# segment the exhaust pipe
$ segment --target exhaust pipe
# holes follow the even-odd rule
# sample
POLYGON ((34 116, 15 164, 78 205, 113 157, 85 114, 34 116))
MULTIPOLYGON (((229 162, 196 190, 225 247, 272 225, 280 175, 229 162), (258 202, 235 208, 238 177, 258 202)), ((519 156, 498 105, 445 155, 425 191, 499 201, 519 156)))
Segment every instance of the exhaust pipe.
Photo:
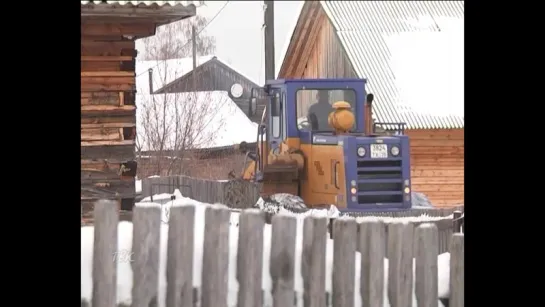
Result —
POLYGON ((364 115, 365 120, 364 134, 369 135, 374 134, 373 129, 372 108, 372 103, 374 99, 374 95, 371 93, 366 96, 365 108, 364 106, 365 116, 364 115))

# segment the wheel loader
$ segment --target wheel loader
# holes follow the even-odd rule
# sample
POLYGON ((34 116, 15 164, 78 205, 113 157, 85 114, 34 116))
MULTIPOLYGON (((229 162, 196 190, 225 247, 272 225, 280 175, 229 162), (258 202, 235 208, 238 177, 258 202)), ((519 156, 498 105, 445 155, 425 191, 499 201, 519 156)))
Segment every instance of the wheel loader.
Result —
MULTIPOLYGON (((257 145, 255 150, 249 152, 246 148, 247 166, 239 176, 245 180, 260 183, 262 196, 284 193, 300 196, 309 208, 333 204, 342 211, 350 212, 365 211, 387 211, 406 210, 411 208, 411 191, 409 138, 404 133, 405 123, 374 123, 372 119, 372 104, 374 96, 366 92, 366 79, 285 79, 268 81, 262 89, 266 105, 256 136, 257 145)), ((256 99, 251 96, 249 105, 250 113, 256 109, 256 99)), ((240 148, 247 147, 241 144, 240 148)))

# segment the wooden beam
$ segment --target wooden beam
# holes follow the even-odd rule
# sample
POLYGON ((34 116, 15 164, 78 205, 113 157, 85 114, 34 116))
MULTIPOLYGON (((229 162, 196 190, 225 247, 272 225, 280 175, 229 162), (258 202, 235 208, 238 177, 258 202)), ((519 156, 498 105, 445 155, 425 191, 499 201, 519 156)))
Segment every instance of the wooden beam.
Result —
POLYGON ((88 117, 82 117, 81 120, 81 124, 90 124, 94 125, 103 124, 119 124, 123 125, 128 124, 134 124, 135 126, 136 119, 133 113, 132 112, 130 113, 124 114, 125 116, 119 116, 112 117, 106 116, 102 114, 98 114, 98 116, 88 117))
POLYGON ((82 147, 99 146, 111 146, 130 145, 135 145, 135 141, 133 140, 126 140, 122 141, 82 141, 81 144, 82 147))
POLYGON ((83 23, 81 25, 81 35, 116 35, 139 36, 148 36, 155 35, 156 27, 154 23, 123 23, 119 24, 115 23, 91 24, 83 23))
POLYGON ((130 56, 81 56, 81 61, 130 61, 134 60, 134 57, 130 56))
POLYGON ((106 117, 110 116, 129 115, 134 116, 136 108, 135 106, 129 106, 107 105, 85 105, 81 107, 81 116, 102 116, 106 117))
POLYGON ((133 76, 131 77, 81 77, 81 91, 85 92, 100 91, 117 91, 115 92, 124 91, 135 91, 135 77, 133 76))
POLYGON ((101 38, 95 36, 94 40, 81 40, 81 54, 86 55, 133 55, 135 47, 135 43, 133 40, 113 41, 95 41, 101 38))
POLYGON ((104 105, 119 106, 120 103, 119 98, 119 94, 116 92, 81 92, 81 106, 90 105, 104 105))
POLYGON ((81 141, 119 141, 123 140, 122 130, 120 134, 120 128, 96 128, 92 129, 81 129, 81 141))
POLYGON ((90 72, 81 72, 81 77, 135 77, 135 72, 117 71, 94 71, 90 72))
POLYGON ((133 111, 137 108, 134 106, 120 106, 100 105, 83 105, 85 106, 81 106, 81 110, 84 111, 114 111, 118 110, 129 111, 133 111))
POLYGON ((100 128, 125 128, 136 127, 136 124, 134 123, 114 123, 94 124, 83 124, 82 122, 81 127, 81 129, 100 128))

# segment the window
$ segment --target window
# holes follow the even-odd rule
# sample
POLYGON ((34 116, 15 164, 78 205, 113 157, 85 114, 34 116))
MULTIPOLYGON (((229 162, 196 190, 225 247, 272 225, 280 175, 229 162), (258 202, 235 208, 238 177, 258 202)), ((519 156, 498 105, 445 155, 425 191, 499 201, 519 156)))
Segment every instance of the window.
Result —
POLYGON ((272 134, 273 138, 279 138, 281 135, 281 130, 282 106, 280 98, 280 93, 276 92, 272 98, 271 110, 272 126, 272 134))
POLYGON ((328 124, 328 116, 333 111, 332 106, 335 102, 342 101, 348 102, 352 108, 352 112, 356 113, 356 94, 354 90, 350 89, 321 89, 319 90, 306 89, 297 91, 297 122, 299 130, 328 131, 334 131, 328 124))

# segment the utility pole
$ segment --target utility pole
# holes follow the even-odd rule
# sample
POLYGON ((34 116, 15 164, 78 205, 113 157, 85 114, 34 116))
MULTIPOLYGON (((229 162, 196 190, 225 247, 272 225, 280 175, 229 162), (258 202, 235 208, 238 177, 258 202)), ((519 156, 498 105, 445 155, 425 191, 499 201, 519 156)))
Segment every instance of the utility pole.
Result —
POLYGON ((265 51, 265 80, 271 80, 275 79, 275 60, 274 37, 274 1, 264 1, 265 8, 264 15, 264 21, 265 31, 264 35, 265 51))
POLYGON ((193 68, 192 75, 193 87, 193 91, 196 91, 196 77, 195 73, 197 65, 197 50, 196 33, 196 29, 194 25, 192 27, 192 52, 193 68))

